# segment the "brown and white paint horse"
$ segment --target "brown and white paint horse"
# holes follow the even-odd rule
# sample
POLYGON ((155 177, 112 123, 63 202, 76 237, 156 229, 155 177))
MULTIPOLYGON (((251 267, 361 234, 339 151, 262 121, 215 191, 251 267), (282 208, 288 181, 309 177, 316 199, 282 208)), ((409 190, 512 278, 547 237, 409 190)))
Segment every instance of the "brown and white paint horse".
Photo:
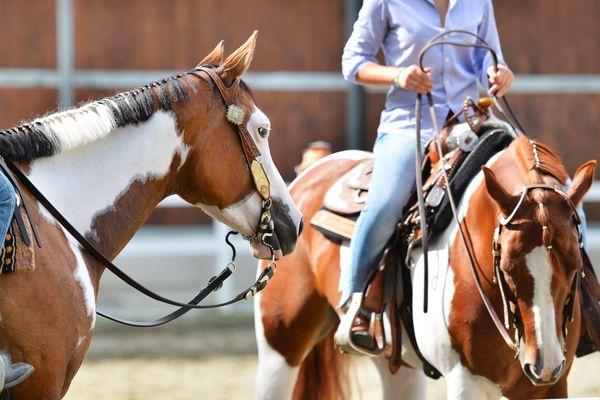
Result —
MULTIPOLYGON (((236 128, 225 119, 225 104, 217 89, 203 72, 197 75, 182 74, 140 89, 88 104, 76 109, 43 117, 18 129, 1 132, 0 147, 7 156, 18 160, 28 176, 69 220, 110 258, 114 258, 127 243, 160 201, 171 194, 177 194, 249 238, 256 231, 261 209, 261 199, 256 190, 243 154, 236 128)), ((35 374, 9 392, 13 399, 59 399, 65 394, 88 349, 95 321, 96 296, 103 268, 83 251, 78 245, 31 196, 26 195, 42 240, 42 249, 35 248, 35 269, 30 272, 18 272, 0 277, 0 348, 13 362, 24 361, 35 366, 35 374)), ((240 84, 235 102, 246 111, 245 124, 262 154, 262 160, 271 185, 275 231, 284 255, 293 250, 301 228, 301 215, 291 199, 283 181, 270 156, 268 144, 269 120, 255 104, 252 96, 245 84, 240 84)), ((221 44, 200 63, 216 69, 223 82, 230 84, 248 70, 255 47, 255 34, 246 43, 224 60, 221 44)), ((271 252, 258 242, 251 242, 256 257, 268 257, 271 252)))
MULTIPOLYGON (((538 190, 531 191, 513 223, 507 226, 500 236, 502 251, 502 269, 522 320, 519 357, 505 344, 492 322, 477 291, 455 223, 450 224, 430 245, 429 264, 429 313, 423 315, 423 285, 415 285, 413 299, 414 320, 417 342, 424 357, 446 377, 448 398, 458 399, 563 397, 567 395, 567 375, 572 363, 580 332, 580 311, 577 299, 573 323, 568 325, 568 337, 562 337, 563 309, 576 271, 581 264, 577 233, 569 206, 557 192, 538 190), (550 236, 542 238, 542 225, 549 225, 550 236), (554 249, 548 253, 545 240, 550 240, 554 249)), ((348 261, 348 248, 331 243, 309 226, 300 239, 295 252, 281 261, 277 277, 255 302, 255 318, 259 357, 257 399, 313 398, 326 399, 347 398, 345 357, 334 351, 332 336, 338 321, 335 311, 340 295, 338 283, 348 261)), ((530 141, 522 137, 489 160, 485 171, 480 172, 469 185, 459 205, 460 219, 468 228, 485 293, 501 316, 502 304, 498 286, 492 283, 492 237, 500 215, 507 215, 515 206, 522 188, 533 183, 545 183, 564 187, 568 176, 558 157, 544 145, 537 144, 538 154, 534 155, 530 141)), ((336 179, 370 154, 357 151, 346 151, 323 158, 300 174, 290 187, 291 196, 309 221, 319 208, 326 191, 336 179)), ((380 372, 385 398, 425 399, 425 376, 420 370, 421 364, 403 330, 402 339, 404 366, 394 375, 390 375, 385 358, 373 358, 380 372)), ((595 162, 588 162, 578 169, 568 193, 572 202, 578 205, 593 181, 595 162)), ((422 282, 423 266, 422 254, 412 253, 416 263, 413 273, 414 282, 422 282)))

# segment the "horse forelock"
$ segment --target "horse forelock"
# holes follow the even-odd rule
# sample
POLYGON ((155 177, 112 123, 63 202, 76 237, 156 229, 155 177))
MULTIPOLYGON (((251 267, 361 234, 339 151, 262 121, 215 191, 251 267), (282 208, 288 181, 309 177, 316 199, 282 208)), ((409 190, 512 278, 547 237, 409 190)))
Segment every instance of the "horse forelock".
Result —
POLYGON ((187 100, 190 96, 190 90, 196 92, 196 82, 184 73, 155 82, 130 91, 119 93, 113 96, 91 102, 69 110, 53 113, 22 124, 16 127, 0 131, 0 153, 8 158, 19 161, 30 161, 37 158, 52 156, 85 145, 108 135, 118 128, 145 122, 159 110, 171 111, 175 104, 187 100))

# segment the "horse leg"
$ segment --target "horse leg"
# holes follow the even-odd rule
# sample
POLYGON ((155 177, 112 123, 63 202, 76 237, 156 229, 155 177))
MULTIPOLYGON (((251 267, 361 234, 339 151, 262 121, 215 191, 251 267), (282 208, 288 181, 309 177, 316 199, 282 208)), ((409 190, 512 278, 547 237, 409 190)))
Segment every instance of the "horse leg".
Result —
POLYGON ((262 295, 259 294, 255 299, 254 304, 255 327, 258 353, 258 368, 256 382, 256 399, 291 399, 293 391, 300 367, 299 365, 293 366, 286 361, 285 357, 272 347, 265 336, 262 314, 260 310, 260 299, 262 295))
MULTIPOLYGON (((266 290, 258 296, 255 302, 255 323, 258 351, 259 364, 257 373, 256 394, 256 399, 291 399, 301 370, 301 364, 311 352, 315 345, 332 326, 329 322, 334 315, 326 300, 312 292, 307 298, 297 297, 293 295, 277 296, 277 308, 271 307, 274 303, 270 301, 275 292, 266 290), (292 301, 297 304, 293 307, 285 302, 292 301), (278 307, 288 306, 288 310, 282 310, 278 307)), ((300 379, 304 385, 314 382, 312 377, 307 377, 307 371, 303 371, 300 379)), ((333 343, 329 344, 333 352, 333 343)))
POLYGON ((484 377, 472 374, 467 368, 459 364, 454 367, 446 377, 447 395, 447 399, 475 400, 488 399, 499 399, 503 396, 499 387, 488 379, 484 377))
POLYGON ((426 378, 422 371, 408 367, 403 365, 396 373, 392 375, 389 370, 388 364, 388 360, 383 357, 374 357, 373 361, 378 370, 383 390, 383 399, 387 400, 396 399, 413 399, 417 400, 426 398, 426 378))

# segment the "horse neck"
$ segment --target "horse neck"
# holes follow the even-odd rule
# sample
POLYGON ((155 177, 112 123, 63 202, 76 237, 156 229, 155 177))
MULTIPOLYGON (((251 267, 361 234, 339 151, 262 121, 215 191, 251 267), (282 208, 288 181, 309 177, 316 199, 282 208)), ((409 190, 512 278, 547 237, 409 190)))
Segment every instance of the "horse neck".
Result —
MULTIPOLYGON (((171 184, 175 173, 184 162, 189 148, 183 142, 182 136, 178 133, 176 118, 173 113, 158 111, 145 122, 116 129, 105 137, 78 148, 51 157, 36 159, 29 164, 28 176, 40 190, 72 224, 110 258, 114 258, 136 232, 159 202, 172 192, 171 184)), ((53 220, 44 210, 43 215, 53 220)))

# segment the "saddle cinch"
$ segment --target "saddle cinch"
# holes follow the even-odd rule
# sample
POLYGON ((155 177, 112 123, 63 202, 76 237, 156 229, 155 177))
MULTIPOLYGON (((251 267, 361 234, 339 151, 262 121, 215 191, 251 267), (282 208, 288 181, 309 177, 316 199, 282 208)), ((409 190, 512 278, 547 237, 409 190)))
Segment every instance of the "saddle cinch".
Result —
MULTIPOLYGON (((390 239, 378 267, 372 273, 364 290, 362 308, 372 313, 371 330, 379 345, 379 353, 383 352, 389 360, 390 371, 395 372, 401 366, 400 321, 396 315, 400 316, 414 348, 418 352, 412 326, 410 272, 405 262, 412 248, 420 244, 421 233, 416 192, 414 189, 395 232, 390 239), (386 309, 389 315, 391 328, 390 339, 386 341, 382 315, 386 309), (398 274, 402 275, 402 288, 398 288, 397 282, 398 274), (402 291, 402 299, 398 299, 398 289, 402 291)), ((512 127, 504 122, 490 118, 487 109, 492 103, 484 99, 477 102, 466 100, 464 110, 449 119, 441 133, 443 157, 446 165, 451 189, 455 199, 459 201, 467 186, 491 156, 506 148, 515 137, 512 127), (466 122, 458 123, 457 117, 464 114, 466 122)), ((358 217, 365 205, 373 167, 373 158, 368 158, 337 180, 326 193, 322 207, 312 218, 311 225, 331 241, 341 244, 350 240, 358 217)), ((422 170, 428 230, 428 237, 443 231, 452 221, 452 213, 444 188, 440 159, 434 145, 430 142, 425 148, 425 156, 422 170)), ((594 299, 600 298, 600 288, 587 255, 585 259, 586 278, 582 281, 582 335, 577 352, 578 357, 600 350, 600 307, 594 299)), ((423 359, 425 373, 435 379, 441 375, 423 359)))

